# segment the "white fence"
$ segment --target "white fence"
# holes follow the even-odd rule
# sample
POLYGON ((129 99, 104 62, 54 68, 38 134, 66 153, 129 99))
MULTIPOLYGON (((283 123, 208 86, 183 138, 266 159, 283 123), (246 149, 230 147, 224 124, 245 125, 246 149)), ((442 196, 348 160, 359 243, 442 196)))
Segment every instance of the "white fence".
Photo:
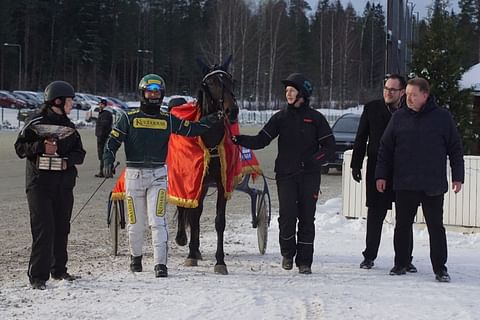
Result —
MULTIPOLYGON (((460 192, 456 194, 451 191, 451 176, 449 166, 447 174, 449 183, 449 191, 445 194, 444 209, 444 224, 449 225, 467 227, 480 227, 480 200, 478 197, 480 190, 480 156, 465 156, 465 182, 460 192)), ((361 183, 357 183, 352 179, 350 165, 352 150, 348 150, 344 154, 342 177, 343 211, 343 216, 358 218, 367 216, 365 188, 365 178, 366 158, 362 167, 362 178, 361 183)), ((388 212, 386 220, 391 223, 394 222, 394 209, 388 212)), ((417 222, 424 222, 422 210, 420 206, 417 215, 417 222)))

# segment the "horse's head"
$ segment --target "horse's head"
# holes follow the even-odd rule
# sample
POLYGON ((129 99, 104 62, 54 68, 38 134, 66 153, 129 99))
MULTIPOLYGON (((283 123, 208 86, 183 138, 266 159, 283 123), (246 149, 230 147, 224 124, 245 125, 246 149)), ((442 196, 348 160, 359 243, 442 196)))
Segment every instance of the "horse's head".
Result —
POLYGON ((238 113, 238 108, 233 91, 233 79, 230 73, 228 73, 228 66, 231 61, 231 56, 221 65, 208 66, 199 59, 197 59, 203 71, 203 77, 201 85, 201 97, 199 94, 199 101, 201 101, 202 113, 204 115, 219 111, 224 112, 228 119, 236 121, 238 113))

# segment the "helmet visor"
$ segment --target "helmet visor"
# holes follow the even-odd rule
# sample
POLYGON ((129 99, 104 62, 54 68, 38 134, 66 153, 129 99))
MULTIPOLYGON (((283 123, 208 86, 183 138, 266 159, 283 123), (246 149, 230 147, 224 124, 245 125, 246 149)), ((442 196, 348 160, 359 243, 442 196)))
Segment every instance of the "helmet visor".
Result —
POLYGON ((148 84, 145 88, 146 91, 160 91, 161 89, 161 85, 156 83, 151 83, 153 84, 148 84))

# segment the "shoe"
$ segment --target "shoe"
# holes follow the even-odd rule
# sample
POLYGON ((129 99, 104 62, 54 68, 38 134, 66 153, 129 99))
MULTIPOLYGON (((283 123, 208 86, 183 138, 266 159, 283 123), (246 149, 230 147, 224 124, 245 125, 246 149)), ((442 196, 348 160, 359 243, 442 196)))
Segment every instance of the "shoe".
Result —
POLYGON ((299 273, 302 274, 310 274, 312 273, 311 268, 310 266, 306 265, 302 265, 300 266, 299 267, 299 273))
POLYGON ((451 279, 447 271, 445 270, 441 270, 435 274, 435 279, 440 282, 450 282, 451 279))
POLYGON ((411 262, 407 267, 406 270, 407 272, 412 273, 417 273, 418 270, 417 269, 411 262))
POLYGON ((93 175, 98 178, 104 178, 104 177, 103 173, 100 173, 93 175))
POLYGON ((166 265, 162 264, 156 264, 154 268, 155 272, 155 276, 158 278, 159 277, 168 277, 168 269, 166 265))
POLYGON ((142 267, 142 256, 136 256, 138 257, 131 256, 130 270, 133 272, 142 272, 143 268, 142 267))
POLYGON ((47 289, 46 288, 46 282, 42 280, 36 279, 30 280, 32 289, 43 290, 47 289))
POLYGON ((293 267, 293 259, 291 258, 283 257, 282 262, 282 268, 286 270, 291 270, 293 267))
POLYGON ((59 274, 51 274, 52 279, 56 280, 60 280, 73 281, 78 279, 82 277, 78 276, 72 275, 66 272, 63 273, 59 274))
POLYGON ((363 269, 371 269, 374 265, 374 261, 370 259, 365 258, 360 264, 360 268, 363 269))
POLYGON ((406 274, 407 270, 407 268, 398 266, 394 266, 390 271, 389 275, 402 275, 406 274))

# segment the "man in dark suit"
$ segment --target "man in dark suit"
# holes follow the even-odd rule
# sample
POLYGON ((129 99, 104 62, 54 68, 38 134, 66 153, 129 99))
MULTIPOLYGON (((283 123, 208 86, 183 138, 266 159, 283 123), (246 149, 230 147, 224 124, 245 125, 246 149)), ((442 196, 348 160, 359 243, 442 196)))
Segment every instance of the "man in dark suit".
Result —
POLYGON ((436 281, 442 282, 450 282, 450 277, 447 271, 447 242, 445 229, 443 223, 443 214, 444 194, 448 191, 447 168, 447 155, 451 171, 451 182, 453 193, 461 191, 465 173, 462 142, 454 120, 449 110, 439 106, 430 94, 430 87, 428 81, 423 78, 414 78, 409 80, 406 89, 406 106, 395 113, 385 130, 378 151, 377 164, 375 172, 376 186, 378 191, 383 193, 388 183, 393 180, 393 189, 395 193, 396 220, 394 234, 394 245, 395 253, 394 266, 390 271, 390 275, 404 275, 408 271, 411 255, 409 243, 409 238, 418 208, 421 204, 429 235, 430 251, 430 258, 436 281))
MULTIPOLYGON (((387 77, 384 86, 383 95, 383 99, 371 101, 365 105, 361 118, 355 141, 351 163, 353 179, 359 183, 362 178, 361 170, 364 157, 367 153, 366 184, 366 206, 368 207, 367 216, 366 241, 366 249, 362 252, 364 259, 359 266, 363 269, 371 269, 377 256, 381 238, 382 227, 387 211, 392 208, 392 203, 394 200, 394 194, 390 184, 384 193, 378 192, 376 188, 375 176, 375 170, 377 159, 377 154, 381 138, 386 127, 389 122, 392 115, 401 106, 403 97, 405 93, 406 81, 402 76, 392 74, 387 77)), ((407 271, 412 272, 417 271, 414 265, 410 263, 407 271)), ((410 232, 410 255, 413 247, 412 235, 410 232)))

